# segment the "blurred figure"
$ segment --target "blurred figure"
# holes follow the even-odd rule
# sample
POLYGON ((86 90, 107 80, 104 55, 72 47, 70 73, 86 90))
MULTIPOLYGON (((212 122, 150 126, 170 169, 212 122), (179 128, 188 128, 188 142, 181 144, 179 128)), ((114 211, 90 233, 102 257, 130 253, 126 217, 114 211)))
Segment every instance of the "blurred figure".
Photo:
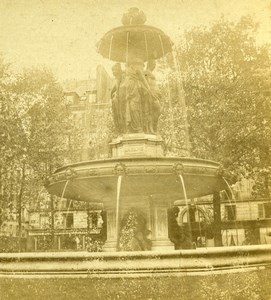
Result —
POLYGON ((113 117, 115 128, 117 132, 118 133, 122 133, 124 125, 125 113, 126 108, 126 104, 121 101, 120 96, 120 87, 123 82, 124 82, 125 76, 120 63, 117 63, 113 65, 112 70, 113 75, 115 79, 115 83, 111 91, 112 109, 113 113, 113 117))
POLYGON ((145 77, 148 85, 149 95, 149 102, 148 100, 149 108, 149 121, 148 119, 149 125, 149 132, 154 134, 157 133, 157 128, 158 120, 161 114, 161 107, 160 102, 161 96, 159 90, 156 83, 156 79, 153 73, 154 70, 156 66, 156 61, 153 59, 148 61, 146 70, 145 71, 145 77))

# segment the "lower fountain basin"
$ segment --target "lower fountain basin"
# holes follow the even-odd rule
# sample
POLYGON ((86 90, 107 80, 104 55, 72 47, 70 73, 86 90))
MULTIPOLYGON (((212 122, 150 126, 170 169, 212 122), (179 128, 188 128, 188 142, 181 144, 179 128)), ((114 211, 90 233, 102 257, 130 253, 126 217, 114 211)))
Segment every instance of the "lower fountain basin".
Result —
POLYGON ((0 277, 26 277, 30 276, 41 277, 86 277, 136 277, 161 276, 165 275, 170 276, 181 276, 205 274, 214 274, 217 272, 234 272, 270 267, 271 263, 271 245, 259 245, 253 246, 218 247, 212 248, 200 248, 191 250, 155 251, 122 252, 102 253, 75 252, 19 253, 0 253, 0 277))
POLYGON ((117 299, 140 299, 144 300, 153 299, 187 300, 196 299, 204 300, 231 299, 245 300, 250 299, 270 299, 271 287, 269 283, 271 274, 271 248, 269 244, 260 246, 251 246, 173 251, 169 253, 151 253, 147 252, 133 253, 75 253, 28 253, 0 254, 0 279, 1 299, 90 299, 106 299, 110 300, 117 299))
POLYGON ((228 188, 225 178, 230 181, 234 178, 222 169, 220 164, 215 162, 206 160, 189 158, 141 157, 134 158, 124 158, 89 161, 70 165, 58 169, 48 180, 46 187, 50 194, 56 195, 60 197, 92 202, 102 202, 106 204, 116 197, 118 177, 122 176, 121 191, 121 199, 129 199, 130 196, 150 196, 157 201, 160 199, 173 201, 184 198, 184 190, 181 183, 181 176, 183 179, 186 192, 188 198, 199 197, 211 194, 228 188))

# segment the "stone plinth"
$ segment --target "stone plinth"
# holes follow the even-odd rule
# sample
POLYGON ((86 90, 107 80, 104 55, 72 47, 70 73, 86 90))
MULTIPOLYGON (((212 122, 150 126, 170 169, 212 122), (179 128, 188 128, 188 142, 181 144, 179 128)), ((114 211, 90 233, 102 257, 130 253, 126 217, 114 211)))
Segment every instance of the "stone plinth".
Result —
POLYGON ((142 133, 138 133, 134 134, 126 134, 117 138, 112 140, 110 144, 112 151, 112 158, 133 157, 160 157, 164 156, 164 143, 161 137, 157 135, 146 134, 142 133))

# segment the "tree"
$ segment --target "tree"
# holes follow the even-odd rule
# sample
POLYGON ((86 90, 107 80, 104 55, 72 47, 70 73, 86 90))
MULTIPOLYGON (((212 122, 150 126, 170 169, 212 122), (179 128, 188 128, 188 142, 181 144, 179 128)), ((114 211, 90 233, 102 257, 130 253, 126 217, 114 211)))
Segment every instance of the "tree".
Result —
POLYGON ((72 125, 70 112, 66 104, 62 89, 50 71, 34 69, 25 71, 21 74, 12 74, 2 60, 0 68, 0 72, 1 76, 0 81, 0 112, 0 143, 1 153, 0 157, 1 197, 2 221, 5 217, 9 217, 11 212, 16 210, 18 215, 18 235, 21 236, 22 219, 21 214, 23 208, 29 206, 30 199, 35 199, 43 185, 43 180, 57 167, 63 164, 66 159, 72 160, 81 142, 81 136, 80 132, 74 132, 72 125), (69 136, 73 136, 73 143, 69 142, 69 136))
MULTIPOLYGON (((192 155, 198 157, 220 161, 227 167, 239 172, 241 171, 246 175, 260 179, 259 173, 269 174, 270 165, 271 118, 270 113, 271 105, 270 101, 271 97, 270 62, 269 49, 268 45, 258 46, 256 42, 257 24, 249 17, 243 17, 236 23, 230 22, 222 18, 213 24, 210 28, 198 27, 186 32, 182 38, 177 48, 177 59, 180 65, 187 109, 187 114, 192 155)), ((268 195, 268 181, 265 176, 264 183, 261 187, 261 191, 265 190, 264 195, 268 195)))

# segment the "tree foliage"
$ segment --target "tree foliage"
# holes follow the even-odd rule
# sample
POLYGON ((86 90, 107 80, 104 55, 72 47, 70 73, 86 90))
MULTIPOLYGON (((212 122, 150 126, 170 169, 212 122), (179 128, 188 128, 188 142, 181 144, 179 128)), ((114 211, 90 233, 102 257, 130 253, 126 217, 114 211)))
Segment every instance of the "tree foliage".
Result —
POLYGON ((66 104, 62 89, 51 72, 45 69, 40 70, 36 69, 26 70, 21 74, 13 74, 3 60, 0 63, 0 147, 1 151, 0 156, 0 181, 1 187, 0 191, 2 215, 5 215, 8 208, 10 216, 10 210, 17 212, 20 218, 21 209, 29 204, 30 199, 36 198, 43 185, 43 179, 47 176, 58 166, 64 163, 65 159, 72 159, 77 149, 76 145, 80 144, 80 133, 73 132, 70 113, 66 104), (68 142, 71 135, 75 138, 73 146, 68 142))
MULTIPOLYGON (((191 152, 193 156, 220 161, 226 166, 236 171, 240 171, 249 176, 262 174, 266 174, 270 171, 271 109, 271 91, 269 46, 265 45, 258 46, 256 41, 257 25, 251 17, 243 17, 236 23, 230 22, 222 18, 208 28, 204 27, 197 27, 184 33, 177 48, 177 60, 180 66, 187 110, 187 118, 189 126, 189 135, 191 146, 191 152)), ((176 82, 176 68, 171 73, 167 85, 172 86, 172 80, 176 82)), ((265 190, 265 195, 269 190, 265 184, 260 186, 265 190)), ((175 123, 182 122, 182 119, 177 117, 175 123)), ((183 139, 177 135, 176 139, 183 139)))

